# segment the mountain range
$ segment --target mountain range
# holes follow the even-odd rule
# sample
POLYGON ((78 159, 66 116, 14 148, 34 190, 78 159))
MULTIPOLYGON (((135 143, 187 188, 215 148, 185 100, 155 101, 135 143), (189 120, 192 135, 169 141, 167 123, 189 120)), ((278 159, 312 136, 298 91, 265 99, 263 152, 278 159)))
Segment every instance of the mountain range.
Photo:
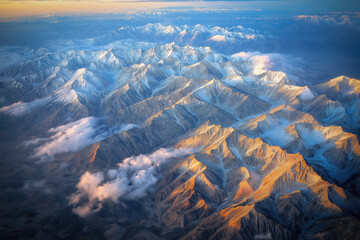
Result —
POLYGON ((242 52, 231 54, 217 52, 214 48, 231 48, 240 42, 265 37, 261 33, 240 27, 226 28, 206 26, 165 26, 158 24, 149 24, 145 26, 120 28, 112 34, 89 40, 92 44, 90 48, 28 50, 29 59, 22 59, 0 70, 1 118, 1 172, 2 180, 1 207, 2 236, 14 239, 39 238, 98 239, 260 239, 360 239, 360 148, 358 140, 360 129, 360 80, 342 76, 314 85, 298 76, 278 70, 273 66, 272 55, 242 52), (136 34, 140 32, 151 37, 153 43, 166 36, 163 45, 137 41, 136 34), (125 39, 125 35, 134 42, 130 45, 125 39))

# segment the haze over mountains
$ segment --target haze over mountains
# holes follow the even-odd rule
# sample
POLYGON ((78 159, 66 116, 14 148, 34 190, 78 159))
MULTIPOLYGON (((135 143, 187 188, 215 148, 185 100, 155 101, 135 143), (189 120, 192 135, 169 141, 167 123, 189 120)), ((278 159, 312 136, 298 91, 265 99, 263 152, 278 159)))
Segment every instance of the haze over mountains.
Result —
POLYGON ((318 84, 308 81, 302 60, 285 54, 241 51, 260 40, 270 42, 278 38, 271 33, 240 26, 223 27, 199 24, 192 25, 178 24, 147 23, 139 26, 126 26, 94 38, 72 39, 50 42, 46 48, 9 48, 4 50, 8 57, 0 71, 1 117, 1 182, 3 191, 0 196, 2 237, 16 239, 64 238, 73 239, 353 239, 359 238, 360 216, 360 149, 358 138, 360 131, 360 81, 346 76, 340 76, 318 84))

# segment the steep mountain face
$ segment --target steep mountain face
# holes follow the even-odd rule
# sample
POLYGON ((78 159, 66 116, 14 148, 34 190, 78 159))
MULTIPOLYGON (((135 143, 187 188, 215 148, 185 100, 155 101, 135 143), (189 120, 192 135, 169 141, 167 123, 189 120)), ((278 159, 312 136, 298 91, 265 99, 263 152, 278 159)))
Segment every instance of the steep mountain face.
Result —
POLYGON ((267 57, 242 54, 227 55, 218 53, 211 48, 176 44, 203 41, 235 44, 240 35, 247 41, 253 36, 241 32, 239 27, 226 29, 198 25, 177 27, 149 24, 143 27, 119 29, 110 40, 122 40, 122 34, 143 34, 162 39, 165 35, 175 42, 154 46, 148 43, 134 42, 135 49, 120 41, 110 44, 106 36, 96 39, 98 45, 107 45, 100 49, 51 51, 42 49, 36 53, 36 58, 0 70, 1 116, 1 171, 3 191, 0 196, 3 228, 3 236, 8 238, 139 239, 353 239, 359 238, 360 216, 360 199, 359 92, 360 81, 343 76, 315 86, 308 86, 300 79, 284 72, 271 70, 267 57))

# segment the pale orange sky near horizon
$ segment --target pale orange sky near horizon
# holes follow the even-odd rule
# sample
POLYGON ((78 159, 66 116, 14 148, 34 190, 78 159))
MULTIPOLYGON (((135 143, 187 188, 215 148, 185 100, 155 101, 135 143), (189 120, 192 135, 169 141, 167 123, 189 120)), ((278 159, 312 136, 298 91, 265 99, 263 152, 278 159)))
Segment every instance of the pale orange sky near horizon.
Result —
MULTIPOLYGON (((204 2, 199 1, 195 2, 145 2, 127 1, 123 2, 103 1, 12 1, 14 2, 0 0, 0 19, 47 15, 50 14, 85 13, 108 12, 112 12, 128 10, 140 10, 171 7, 182 6, 190 6, 197 7, 204 6, 204 2)), ((206 2, 206 5, 214 5, 214 3, 206 2)))
POLYGON ((290 1, 286 1, 282 0, 278 1, 267 0, 263 1, 233 1, 229 0, 221 1, 178 1, 164 0, 161 2, 154 2, 143 0, 73 0, 52 0, 48 1, 36 0, 16 0, 12 1, 6 0, 0 0, 0 21, 12 20, 18 18, 36 16, 43 16, 51 14, 94 13, 117 12, 127 10, 141 10, 162 8, 175 7, 195 7, 218 8, 224 8, 231 9, 235 8, 246 9, 256 9, 266 7, 275 8, 280 6, 284 7, 292 5, 290 1))
MULTIPOLYGON (((94 1, 15 1, 17 2, 0 1, 0 18, 13 18, 42 15, 55 14, 78 13, 110 12, 128 10, 141 10, 162 7, 185 6, 189 6, 190 4, 189 2, 123 2, 114 2, 108 1, 104 2, 94 1)), ((200 2, 196 3, 191 4, 192 6, 198 6, 200 2)))
POLYGON ((360 11, 360 3, 357 3, 358 0, 288 0, 274 1, 270 0, 264 1, 230 1, 183 1, 175 2, 170 0, 159 2, 151 2, 144 0, 82 0, 52 0, 48 1, 36 0, 0 0, 0 21, 12 20, 18 18, 36 16, 42 16, 54 14, 71 14, 76 13, 81 14, 96 13, 117 12, 127 10, 140 10, 161 8, 174 7, 197 7, 220 8, 230 8, 251 9, 258 8, 270 10, 281 10, 281 14, 287 11, 297 12, 297 14, 338 11, 360 11))

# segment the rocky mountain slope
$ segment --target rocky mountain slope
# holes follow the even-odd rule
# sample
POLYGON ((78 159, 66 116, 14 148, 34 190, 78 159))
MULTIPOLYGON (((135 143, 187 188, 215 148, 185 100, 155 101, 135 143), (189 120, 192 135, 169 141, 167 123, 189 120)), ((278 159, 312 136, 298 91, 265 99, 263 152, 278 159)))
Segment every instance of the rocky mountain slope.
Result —
POLYGON ((110 40, 121 39, 122 32, 134 34, 139 31, 154 36, 170 35, 176 38, 175 42, 159 45, 138 42, 131 48, 121 41, 109 45, 105 36, 95 40, 97 45, 106 45, 101 49, 91 48, 54 51, 39 49, 34 58, 0 70, 1 117, 1 173, 3 190, 0 196, 1 208, 2 235, 9 238, 140 239, 359 239, 360 215, 360 148, 358 140, 360 127, 359 102, 360 81, 342 76, 313 87, 294 75, 271 69, 269 59, 263 55, 235 54, 229 55, 217 53, 211 48, 177 44, 198 41, 189 32, 202 36, 199 41, 232 42, 231 37, 252 39, 235 28, 225 29, 199 26, 167 27, 155 24, 137 28, 119 29, 110 40))

